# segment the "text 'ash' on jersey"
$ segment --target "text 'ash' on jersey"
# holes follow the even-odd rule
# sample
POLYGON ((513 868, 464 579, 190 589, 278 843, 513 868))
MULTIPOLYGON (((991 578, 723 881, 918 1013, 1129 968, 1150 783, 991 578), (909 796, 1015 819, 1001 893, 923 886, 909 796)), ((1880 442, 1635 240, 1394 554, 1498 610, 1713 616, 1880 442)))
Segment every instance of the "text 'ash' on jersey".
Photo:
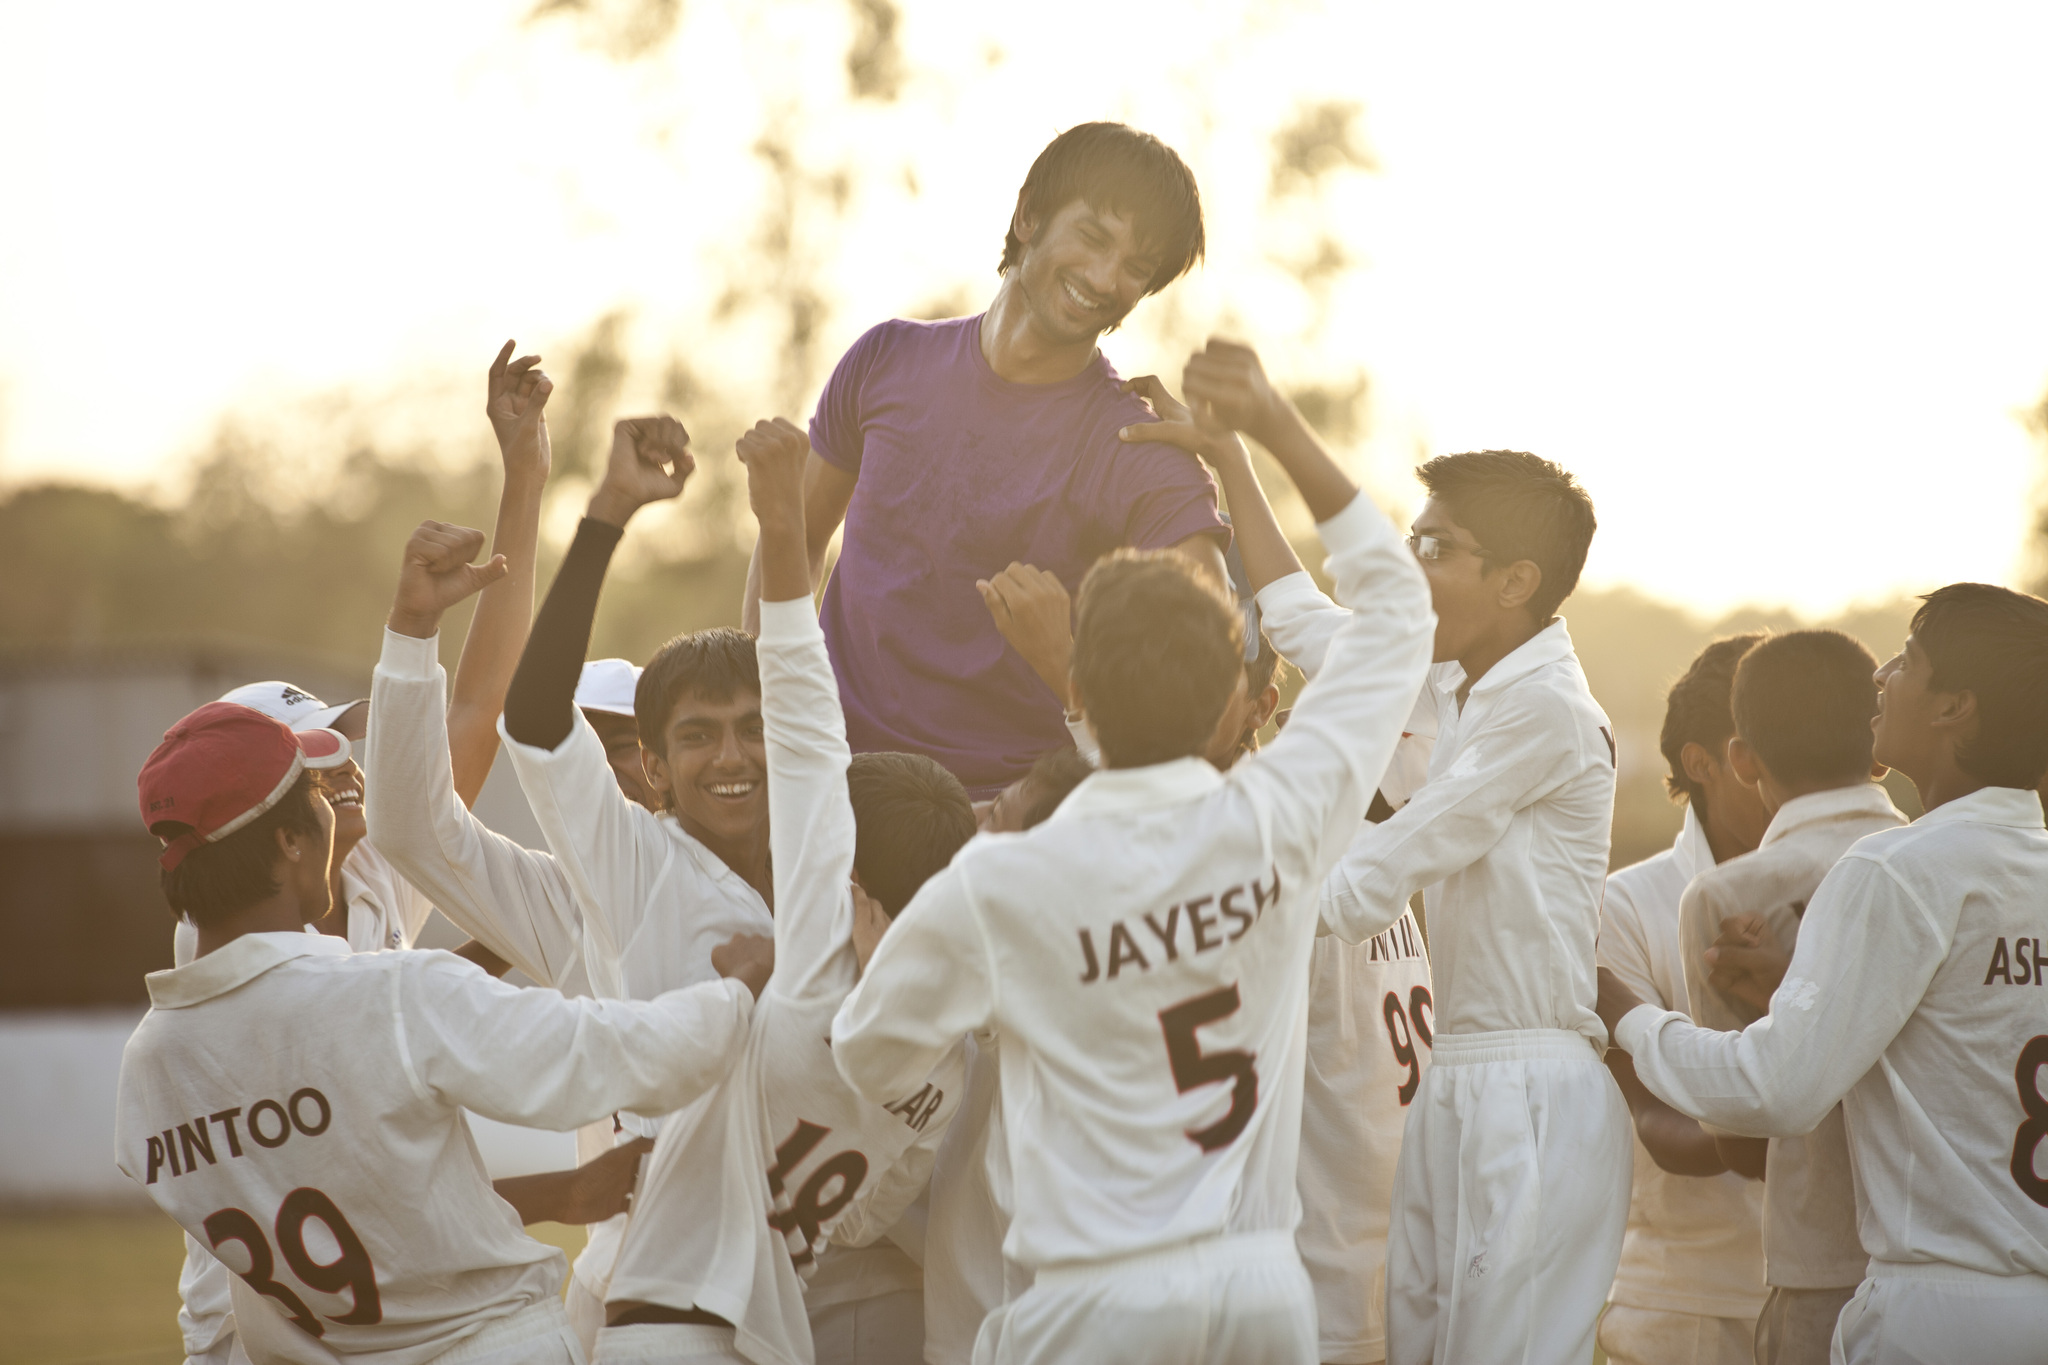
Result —
POLYGON ((890 1098, 913 1086, 964 1032, 993 1025, 1000 1036, 1002 1107, 1016 1206, 1004 1253, 1027 1268, 1121 1256, 1199 1237, 1294 1229, 1308 965, 1322 878, 1356 832, 1424 675, 1434 623, 1421 573, 1379 511, 1363 495, 1321 527, 1340 598, 1355 608, 1277 742, 1222 774, 1200 757, 1091 775, 1047 822, 1024 834, 978 837, 906 907, 833 1025, 834 1056, 845 1077, 870 1097, 890 1098))
POLYGON ((781 1365, 808 1365, 814 1359, 803 1288, 828 1237, 841 1245, 862 1246, 884 1235, 927 1184, 937 1148, 963 1089, 964 1057, 959 1038, 917 1081, 884 1098, 863 1099, 836 1072, 829 1035, 833 1017, 858 978, 850 887, 857 833, 846 778, 850 757, 835 678, 811 601, 763 602, 759 646, 775 890, 776 969, 755 1010, 738 1066, 703 1102, 667 1121, 650 1157, 608 1298, 709 1311, 734 1323, 736 1347, 747 1359, 781 1365))

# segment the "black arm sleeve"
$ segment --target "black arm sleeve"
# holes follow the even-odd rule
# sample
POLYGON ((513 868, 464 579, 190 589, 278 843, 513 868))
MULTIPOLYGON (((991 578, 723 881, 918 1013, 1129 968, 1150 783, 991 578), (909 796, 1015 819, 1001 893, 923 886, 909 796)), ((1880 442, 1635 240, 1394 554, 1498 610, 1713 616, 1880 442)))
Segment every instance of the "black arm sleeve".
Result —
POLYGON ((533 625, 505 700, 504 717, 507 733, 520 743, 553 751, 569 736, 574 726, 574 693, 586 655, 602 582, 612 554, 622 537, 623 529, 586 518, 582 519, 533 625))

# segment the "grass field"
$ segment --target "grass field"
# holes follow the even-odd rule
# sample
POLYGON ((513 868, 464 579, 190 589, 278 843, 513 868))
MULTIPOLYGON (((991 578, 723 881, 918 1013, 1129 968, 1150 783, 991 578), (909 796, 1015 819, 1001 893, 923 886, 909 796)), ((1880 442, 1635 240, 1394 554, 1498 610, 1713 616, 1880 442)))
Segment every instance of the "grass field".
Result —
MULTIPOLYGON (((147 1213, 0 1215, 0 1365, 180 1365, 185 1356, 176 1320, 183 1241, 178 1228, 161 1214, 147 1213)), ((583 1243, 583 1229, 543 1223, 528 1231, 574 1255, 583 1243)))

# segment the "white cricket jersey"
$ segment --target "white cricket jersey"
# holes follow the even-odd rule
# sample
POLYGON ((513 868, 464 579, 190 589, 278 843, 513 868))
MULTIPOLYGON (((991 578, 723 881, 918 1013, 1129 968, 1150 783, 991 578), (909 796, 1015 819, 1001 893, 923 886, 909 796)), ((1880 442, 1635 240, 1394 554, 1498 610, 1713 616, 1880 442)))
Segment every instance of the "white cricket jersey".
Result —
MULTIPOLYGON (((735 934, 771 935, 774 921, 758 892, 683 828, 671 813, 654 814, 623 796, 594 729, 578 710, 570 735, 553 751, 518 743, 500 727, 501 738, 560 872, 574 893, 568 903, 540 896, 520 901, 519 915, 536 924, 552 913, 555 926, 546 936, 560 945, 577 945, 589 986, 601 998, 648 999, 677 987, 716 978, 709 953, 735 934)), ((624 1230, 622 1219, 594 1226, 575 1267, 578 1278, 602 1302, 624 1230)), ((620 1140, 656 1133, 659 1123, 621 1116, 620 1140)), ((379 670, 401 677, 390 637, 379 670)), ((428 650, 402 676, 439 668, 428 650)), ((588 1159, 587 1138, 579 1139, 579 1159, 588 1159)), ((505 876, 506 883, 524 880, 522 872, 505 876)), ((512 933, 509 913, 498 921, 512 933)))
POLYGON ((858 1247, 882 1237, 924 1189, 941 1136, 960 1098, 965 1067, 958 1044, 899 1092, 869 1100, 845 1084, 834 1065, 829 1035, 834 1015, 860 974, 852 941, 855 820, 847 785, 849 754, 836 679, 810 598, 761 603, 760 662, 776 904, 776 969, 752 1016, 742 1052, 730 1075, 698 1104, 666 1122, 646 1165, 607 1300, 703 1309, 733 1323, 736 1349, 748 1359, 778 1365, 809 1365, 813 1358, 803 1285, 828 1237, 858 1247))
POLYGON ((1990 787, 1939 806, 1909 826, 1868 835, 1836 864, 1809 901, 1789 969, 1765 1017, 1739 1033, 1716 1033, 1646 1004, 1621 1020, 1616 1033, 1648 1087, 1675 1107, 1734 1132, 1768 1136, 1808 1133, 1838 1102, 1844 1106, 1856 1181, 1862 1245, 1876 1263, 1936 1263, 1995 1276, 2048 1275, 2048 1057, 2048 893, 2048 837, 2039 800, 2032 791, 1990 787))
POLYGON ((1029 1287, 1030 1273, 1002 1255, 1012 1209, 1007 1149, 1002 1133, 999 1041, 991 1028, 966 1035, 963 1098, 936 1153, 929 1189, 928 1244, 935 1250, 924 1266, 925 1360, 931 1365, 971 1365, 974 1344, 984 1317, 1029 1287))
POLYGON ((1044 823, 1026 833, 979 836, 907 906, 833 1024, 834 1057, 847 1080, 874 1099, 911 1090, 964 1032, 994 1025, 1000 1035, 1002 1107, 1015 1204, 1004 1253, 1027 1268, 1113 1257, 1230 1232, 1292 1232, 1300 1212, 1294 1186, 1305 1048, 1307 975, 1321 881, 1360 824, 1422 677, 1434 624, 1422 575, 1385 519, 1364 495, 1321 527, 1341 599, 1355 607, 1279 739, 1222 774, 1199 757, 1093 774, 1044 823))
POLYGON ((1322 914, 1329 931, 1350 942, 1366 938, 1396 921, 1417 889, 1424 892, 1441 1035, 1544 1028, 1578 1032, 1600 1047, 1607 1035, 1595 1011, 1595 945, 1606 873, 1616 773, 1611 726, 1589 691, 1563 620, 1557 619, 1494 666, 1474 684, 1461 710, 1455 695, 1465 676, 1456 662, 1433 665, 1424 701, 1433 693, 1438 731, 1426 781, 1403 808, 1356 839, 1330 876, 1322 914))
MULTIPOLYGON (((1638 1138, 1634 1143, 1633 1178, 1627 1229, 1610 1302, 1653 1311, 1752 1320, 1761 1310, 1765 1296, 1762 1233, 1763 1185, 1730 1171, 1709 1177, 1676 1176, 1660 1169, 1638 1138)), ((1644 1001, 1685 1013, 1689 999, 1679 940, 1679 903, 1689 881, 1714 865, 1714 857, 1690 804, 1672 848, 1611 874, 1607 882, 1598 960, 1644 1001)))
MULTIPOLYGON (((1678 930, 1691 1018, 1703 1028, 1718 1031, 1740 1030, 1759 1017, 1759 1011, 1710 984, 1702 954, 1716 941, 1724 918, 1743 912, 1762 914, 1780 945, 1790 950, 1797 940, 1804 908, 1830 869, 1849 848, 1866 835, 1906 824, 1881 786, 1864 781, 1850 787, 1814 793, 1789 800, 1774 815, 1757 849, 1701 872, 1683 894, 1678 930)), ((1771 1139, 1764 1183, 1764 1242, 1768 1284, 1790 1288, 1840 1288, 1861 1282, 1867 1259, 1858 1236, 1855 1192, 1843 1111, 1831 1110, 1811 1133, 1771 1139)))
POLYGON ((560 1292, 561 1254, 525 1236, 515 1213, 492 1189, 461 1112, 464 1107, 507 1123, 564 1129, 621 1106, 659 1112, 690 1102, 726 1070, 744 1037, 752 1001, 741 982, 713 983, 647 1003, 574 1001, 502 984, 448 953, 354 953, 328 935, 248 934, 188 965, 148 976, 152 1006, 125 1048, 117 1104, 117 1165, 239 1277, 230 1283, 238 1323, 264 1312, 282 1314, 334 1353, 398 1365, 427 1361, 488 1324, 560 1292))
MULTIPOLYGON (((1405 911, 1392 926, 1355 945, 1329 934, 1317 938, 1310 962, 1307 1048, 1298 1185, 1303 1211, 1295 1241, 1316 1293, 1320 1360, 1336 1365, 1382 1360, 1386 1355, 1383 1287, 1395 1173, 1408 1112, 1429 1063, 1435 1018, 1428 955, 1412 913, 1405 911)), ((1348 614, 1327 598, 1305 572, 1285 576, 1260 591, 1259 602, 1266 633, 1278 652, 1312 679, 1321 668, 1331 640, 1348 614)), ((1435 706, 1423 701, 1413 709, 1378 789, 1389 805, 1398 810, 1424 782, 1436 732, 1435 706)))

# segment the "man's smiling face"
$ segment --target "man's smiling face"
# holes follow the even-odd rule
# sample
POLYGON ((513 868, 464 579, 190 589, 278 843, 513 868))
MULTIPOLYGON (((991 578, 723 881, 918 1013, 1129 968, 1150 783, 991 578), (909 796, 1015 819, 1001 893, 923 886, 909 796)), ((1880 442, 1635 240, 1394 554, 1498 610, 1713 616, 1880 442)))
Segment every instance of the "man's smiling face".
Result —
POLYGON ((1036 324, 1050 341, 1067 344, 1088 341, 1120 323, 1145 295, 1161 263, 1155 248, 1140 239, 1133 219, 1075 199, 1044 223, 1020 223, 1017 228, 1025 247, 1018 265, 1018 283, 1036 324))
POLYGON ((722 702, 691 695, 676 703, 664 732, 665 754, 643 753, 650 786, 668 798, 668 804, 685 828, 721 841, 742 840, 758 830, 767 817, 765 740, 760 695, 742 691, 722 702))

